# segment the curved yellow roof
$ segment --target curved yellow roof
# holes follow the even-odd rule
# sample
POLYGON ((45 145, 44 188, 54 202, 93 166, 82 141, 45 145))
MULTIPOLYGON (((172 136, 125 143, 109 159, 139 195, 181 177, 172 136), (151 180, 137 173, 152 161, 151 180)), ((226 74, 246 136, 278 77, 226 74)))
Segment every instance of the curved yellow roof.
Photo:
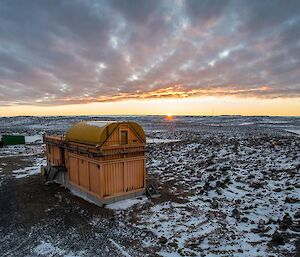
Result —
POLYGON ((120 122, 112 121, 85 121, 74 124, 67 132, 65 138, 67 142, 68 141, 86 144, 95 145, 99 145, 103 144, 116 128, 121 124, 128 124, 135 132, 139 136, 143 142, 146 142, 146 137, 143 129, 138 123, 130 121, 124 121, 120 122))

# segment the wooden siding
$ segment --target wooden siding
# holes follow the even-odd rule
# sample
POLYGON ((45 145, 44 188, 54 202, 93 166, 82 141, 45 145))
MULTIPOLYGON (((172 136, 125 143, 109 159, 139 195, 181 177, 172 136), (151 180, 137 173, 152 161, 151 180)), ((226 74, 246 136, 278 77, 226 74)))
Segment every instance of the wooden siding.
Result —
POLYGON ((78 165, 78 158, 74 157, 70 156, 72 157, 69 157, 69 165, 68 169, 69 175, 69 180, 74 183, 79 185, 79 177, 78 172, 79 174, 78 165))
POLYGON ((100 175, 100 165, 93 163, 89 162, 89 166, 90 184, 89 190, 100 197, 102 197, 103 196, 100 184, 101 180, 100 175))
POLYGON ((63 160, 62 155, 63 157, 63 153, 62 149, 57 146, 53 145, 48 145, 46 146, 47 158, 47 162, 51 164, 51 166, 59 166, 63 165, 63 160))
POLYGON ((68 170, 69 176, 69 180, 74 185, 78 186, 86 191, 91 192, 101 198, 118 195, 146 187, 145 186, 145 166, 144 168, 145 161, 144 157, 114 161, 107 162, 97 161, 80 155, 69 153, 67 158, 69 165, 68 170))

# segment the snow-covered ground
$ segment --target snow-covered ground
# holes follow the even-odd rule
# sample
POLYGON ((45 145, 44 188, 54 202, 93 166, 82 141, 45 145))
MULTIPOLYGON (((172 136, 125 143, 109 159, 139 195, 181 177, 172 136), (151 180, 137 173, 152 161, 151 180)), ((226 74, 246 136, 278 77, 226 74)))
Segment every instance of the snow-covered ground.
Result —
POLYGON ((130 119, 140 123, 145 129, 148 140, 147 151, 147 161, 148 183, 152 183, 160 193, 159 197, 151 199, 145 197, 126 200, 114 203, 102 208, 88 203, 76 197, 57 185, 44 185, 39 175, 40 165, 44 165, 44 147, 42 140, 42 133, 63 134, 72 123, 82 120, 124 120, 124 117, 30 117, 0 118, 0 134, 11 133, 19 133, 27 136, 26 145, 12 146, 0 148, 0 222, 0 234, 1 238, 0 255, 7 256, 245 256, 298 256, 300 246, 300 136, 300 117, 252 117, 230 116, 208 117, 175 117, 173 121, 167 121, 162 117, 152 116, 130 117, 130 119))
POLYGON ((286 131, 296 134, 300 135, 300 129, 286 129, 286 131))
POLYGON ((17 178, 23 178, 28 176, 40 174, 40 167, 46 165, 46 161, 44 157, 39 157, 41 158, 36 158, 35 163, 34 161, 33 166, 23 168, 15 170, 12 171, 14 177, 17 178))
MULTIPOLYGON (((247 137, 228 137, 215 135, 211 138, 203 138, 199 136, 198 144, 195 144, 193 139, 190 143, 165 144, 163 152, 155 147, 150 149, 152 159, 149 159, 148 171, 159 178, 162 188, 167 188, 170 194, 176 195, 181 202, 177 203, 170 201, 155 205, 137 215, 139 217, 138 226, 149 229, 159 238, 163 237, 166 244, 161 252, 163 256, 175 256, 179 254, 212 256, 226 254, 237 256, 267 256, 272 250, 270 243, 272 237, 286 213, 293 217, 299 211, 300 195, 300 180, 299 171, 300 165, 299 140, 278 137, 252 136, 251 140, 247 137), (292 199, 293 203, 287 203, 292 199)), ((287 241, 283 246, 279 246, 273 251, 291 252, 295 251, 295 240, 300 235, 299 226, 294 219, 295 225, 287 232, 293 239, 287 241)))

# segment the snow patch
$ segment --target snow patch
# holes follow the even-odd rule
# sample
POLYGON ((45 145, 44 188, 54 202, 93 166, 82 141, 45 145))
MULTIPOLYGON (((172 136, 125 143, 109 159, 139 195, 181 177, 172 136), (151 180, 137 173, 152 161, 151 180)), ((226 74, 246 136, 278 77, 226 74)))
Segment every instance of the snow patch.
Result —
POLYGON ((32 136, 25 136, 25 142, 26 144, 37 143, 42 143, 43 141, 43 136, 41 135, 34 135, 32 136))
POLYGON ((152 143, 165 143, 178 142, 181 140, 177 139, 165 139, 151 138, 147 138, 147 143, 151 144, 152 143))
POLYGON ((51 255, 51 256, 59 254, 60 255, 61 255, 65 252, 57 247, 53 246, 54 245, 48 242, 42 241, 41 242, 41 243, 35 247, 33 251, 37 254, 40 255, 44 255, 48 256, 51 255))
POLYGON ((106 208, 114 210, 118 210, 120 209, 122 210, 127 209, 133 206, 134 205, 138 204, 142 204, 148 201, 148 198, 146 197, 139 197, 137 198, 133 198, 120 201, 110 204, 106 205, 106 208))
POLYGON ((74 255, 72 252, 68 253, 65 252, 67 251, 60 249, 61 248, 55 246, 51 243, 49 242, 41 241, 39 245, 36 246, 33 250, 34 253, 40 256, 55 256, 72 257, 76 257, 79 255, 74 255))
POLYGON ((89 121, 85 123, 91 126, 103 127, 108 125, 114 122, 115 121, 89 121))

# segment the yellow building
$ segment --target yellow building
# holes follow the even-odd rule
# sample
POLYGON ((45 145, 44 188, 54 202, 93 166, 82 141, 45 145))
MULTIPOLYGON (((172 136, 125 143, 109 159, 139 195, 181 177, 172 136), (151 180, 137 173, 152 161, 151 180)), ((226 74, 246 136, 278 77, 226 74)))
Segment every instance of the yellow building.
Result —
POLYGON ((122 199, 144 194, 146 189, 146 162, 145 153, 146 137, 143 129, 139 124, 130 121, 126 122, 86 121, 88 122, 80 122, 72 126, 67 132, 65 136, 54 136, 46 135, 44 139, 46 146, 47 167, 43 169, 45 175, 48 180, 53 180, 64 185, 77 195, 100 206, 112 202, 122 199))

